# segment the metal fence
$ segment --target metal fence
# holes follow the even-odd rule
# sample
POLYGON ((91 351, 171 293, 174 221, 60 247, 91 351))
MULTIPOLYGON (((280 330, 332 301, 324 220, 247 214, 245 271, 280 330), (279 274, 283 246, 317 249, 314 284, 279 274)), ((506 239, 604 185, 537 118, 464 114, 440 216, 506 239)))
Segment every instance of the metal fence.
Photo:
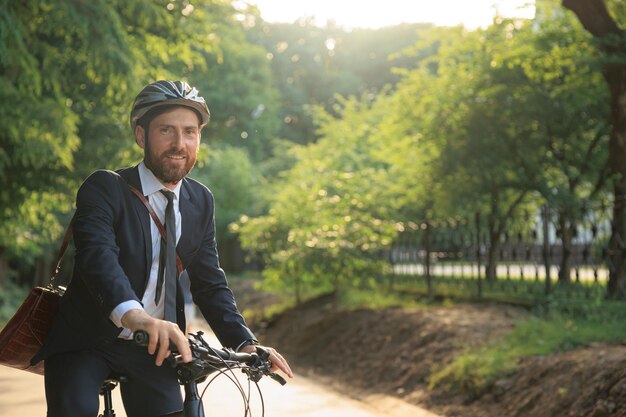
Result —
POLYGON ((459 291, 481 297, 488 294, 519 298, 536 298, 557 292, 572 297, 594 297, 605 294, 609 273, 606 261, 607 247, 611 233, 611 206, 607 204, 581 206, 575 211, 566 212, 545 206, 537 212, 522 212, 512 219, 494 243, 490 241, 486 218, 477 213, 472 218, 430 219, 409 225, 398 237, 388 254, 391 268, 390 280, 392 285, 419 288, 431 294, 459 291))

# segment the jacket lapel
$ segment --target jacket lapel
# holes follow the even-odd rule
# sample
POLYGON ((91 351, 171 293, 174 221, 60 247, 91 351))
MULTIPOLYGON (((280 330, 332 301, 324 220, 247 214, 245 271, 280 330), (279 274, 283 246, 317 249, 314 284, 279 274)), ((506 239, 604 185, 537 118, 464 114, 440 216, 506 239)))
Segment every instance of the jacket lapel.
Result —
POLYGON ((182 229, 180 238, 177 247, 177 252, 182 255, 181 259, 185 268, 189 260, 184 258, 184 254, 188 254, 193 251, 193 243, 198 238, 195 236, 198 232, 197 227, 197 220, 201 214, 200 208, 196 204, 189 191, 189 184, 187 180, 183 179, 180 195, 179 209, 181 214, 182 229))
MULTIPOLYGON (((149 213, 141 201, 129 190, 128 190, 131 196, 132 205, 137 214, 138 218, 140 222, 143 234, 145 249, 145 269, 146 273, 145 280, 141 293, 137 295, 142 297, 148 282, 152 263, 152 252, 151 229, 149 213)), ((125 169, 118 173, 127 181, 125 182, 143 192, 137 166, 125 169)))

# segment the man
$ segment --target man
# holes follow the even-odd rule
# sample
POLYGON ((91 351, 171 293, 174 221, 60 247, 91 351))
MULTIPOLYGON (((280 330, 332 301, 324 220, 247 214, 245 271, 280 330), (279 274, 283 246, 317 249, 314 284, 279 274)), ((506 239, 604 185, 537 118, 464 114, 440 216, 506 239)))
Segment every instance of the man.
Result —
MULTIPOLYGON (((207 106, 196 90, 184 82, 159 81, 145 87, 135 100, 131 113, 131 124, 137 144, 144 150, 144 159, 139 165, 116 172, 101 170, 94 173, 82 184, 77 194, 73 233, 76 251, 73 277, 61 302, 59 314, 41 351, 33 359, 33 363, 45 358, 45 388, 49 417, 68 417, 97 416, 100 385, 112 373, 123 374, 128 380, 121 385, 122 398, 128 417, 176 415, 184 407, 173 368, 161 365, 169 353, 170 342, 175 344, 186 362, 191 360, 191 353, 184 333, 185 325, 183 296, 179 280, 180 270, 187 270, 194 300, 224 346, 250 352, 258 343, 237 308, 223 271, 219 266, 215 235, 213 196, 206 187, 186 177, 196 162, 201 130, 211 117, 207 106), (147 198, 160 223, 164 223, 165 240, 140 198, 131 191, 132 186, 147 198), (148 331, 150 342, 148 348, 137 346, 130 340, 133 332, 140 329, 148 331), (177 254, 181 261, 178 269, 174 259, 177 254)), ((269 347, 274 368, 292 377, 290 367, 279 353, 269 347)))

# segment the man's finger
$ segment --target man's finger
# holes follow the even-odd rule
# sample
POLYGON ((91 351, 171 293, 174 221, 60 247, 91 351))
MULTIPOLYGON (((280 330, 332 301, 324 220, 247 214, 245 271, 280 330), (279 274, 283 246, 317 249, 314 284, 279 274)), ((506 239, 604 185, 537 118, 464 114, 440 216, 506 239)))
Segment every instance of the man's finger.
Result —
POLYGON ((292 379, 293 377, 293 373, 290 367, 284 357, 274 349, 270 347, 270 360, 275 368, 279 369, 292 379))
POLYGON ((179 337, 174 341, 176 345, 184 363, 190 362, 192 358, 191 357, 191 351, 189 345, 189 343, 185 336, 181 336, 183 337, 179 337))

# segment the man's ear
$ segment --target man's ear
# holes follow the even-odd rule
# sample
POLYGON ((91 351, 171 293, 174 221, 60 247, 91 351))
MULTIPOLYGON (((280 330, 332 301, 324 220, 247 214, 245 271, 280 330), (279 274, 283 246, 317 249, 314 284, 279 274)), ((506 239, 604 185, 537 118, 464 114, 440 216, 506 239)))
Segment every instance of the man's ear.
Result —
POLYGON ((134 132, 135 136, 136 142, 140 148, 144 149, 145 147, 145 131, 143 127, 138 125, 137 125, 134 132))

